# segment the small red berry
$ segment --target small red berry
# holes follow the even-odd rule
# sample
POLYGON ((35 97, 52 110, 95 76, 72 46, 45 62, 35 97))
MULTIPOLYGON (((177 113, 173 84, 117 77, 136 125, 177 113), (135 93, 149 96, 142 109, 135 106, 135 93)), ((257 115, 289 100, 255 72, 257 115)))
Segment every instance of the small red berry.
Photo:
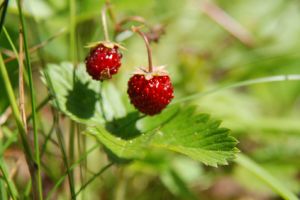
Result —
POLYGON ((128 88, 127 92, 130 98, 132 104, 141 112, 148 115, 154 115, 160 113, 170 102, 174 98, 173 92, 173 88, 172 84, 168 75, 152 75, 148 76, 144 74, 134 74, 130 79, 128 83, 128 88))
POLYGON ((93 79, 97 80, 101 80, 110 79, 113 75, 117 73, 121 65, 121 61, 122 55, 119 51, 119 46, 115 44, 111 43, 107 44, 102 42, 93 48, 92 48, 89 54, 85 60, 87 72, 93 79))

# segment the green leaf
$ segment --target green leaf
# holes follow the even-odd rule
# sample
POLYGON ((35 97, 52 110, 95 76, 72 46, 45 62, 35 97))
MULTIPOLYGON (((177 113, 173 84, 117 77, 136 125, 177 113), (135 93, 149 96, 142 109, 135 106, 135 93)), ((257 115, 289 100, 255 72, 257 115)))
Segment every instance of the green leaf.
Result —
POLYGON ((106 120, 110 121, 115 118, 124 116, 126 112, 120 96, 113 84, 109 83, 101 84, 101 82, 93 80, 91 78, 86 72, 84 64, 79 64, 76 71, 71 63, 64 62, 59 65, 53 64, 49 64, 46 69, 49 75, 49 79, 48 82, 44 75, 43 75, 42 79, 47 86, 53 88, 55 94, 51 94, 57 99, 58 105, 54 104, 59 110, 68 116, 74 121, 87 124, 93 123, 102 124, 106 120), (102 101, 103 105, 100 105, 102 101))
POLYGON ((53 95, 59 105, 55 104, 58 109, 75 121, 87 124, 97 124, 98 126, 89 128, 88 132, 96 136, 100 142, 104 144, 108 152, 112 155, 125 159, 143 158, 151 148, 159 148, 174 151, 183 154, 208 165, 217 166, 217 164, 227 164, 227 160, 232 159, 236 150, 235 146, 237 142, 233 137, 229 136, 229 130, 224 128, 219 127, 220 121, 211 120, 207 114, 197 114, 194 107, 189 107, 171 106, 159 115, 152 117, 141 117, 139 113, 135 112, 127 114, 119 93, 113 85, 109 82, 102 83, 98 81, 91 80, 90 76, 86 73, 85 66, 81 63, 75 70, 72 64, 68 63, 62 63, 61 65, 49 64, 46 69, 49 75, 48 81, 44 78, 44 82, 54 90, 53 95))
POLYGON ((118 121, 117 126, 114 126, 114 122, 107 124, 106 128, 99 126, 88 128, 87 133, 93 135, 112 152, 121 158, 130 159, 143 159, 152 148, 158 148, 172 151, 183 154, 203 163, 207 165, 216 166, 219 164, 223 165, 227 164, 227 161, 234 158, 234 156, 237 151, 236 146, 237 142, 236 139, 229 135, 229 129, 219 127, 221 121, 216 121, 209 118, 208 114, 198 114, 195 107, 191 106, 187 107, 175 106, 171 106, 159 115, 151 117, 145 117, 140 119, 136 115, 134 121, 133 112, 123 119, 118 121))
POLYGON ((110 84, 107 82, 103 82, 102 87, 102 91, 101 89, 102 95, 102 101, 104 113, 107 120, 110 121, 115 118, 120 118, 126 115, 126 111, 122 101, 121 100, 120 95, 116 88, 115 89, 114 85, 110 84))

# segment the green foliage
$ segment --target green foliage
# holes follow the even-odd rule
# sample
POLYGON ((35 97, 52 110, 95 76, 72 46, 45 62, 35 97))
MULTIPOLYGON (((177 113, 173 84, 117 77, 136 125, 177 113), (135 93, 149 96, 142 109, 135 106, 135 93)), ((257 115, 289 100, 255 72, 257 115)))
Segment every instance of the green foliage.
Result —
MULTIPOLYGON (((54 89, 55 97, 58 101, 58 109, 65 114, 75 121, 88 123, 86 122, 103 123, 104 121, 102 115, 100 103, 100 98, 99 94, 100 90, 100 84, 95 81, 91 81, 89 77, 84 73, 86 73, 84 68, 81 64, 75 72, 73 66, 73 65, 69 63, 62 63, 61 65, 49 64, 47 68, 51 82, 47 84, 52 84, 52 88, 54 89)), ((45 77, 42 81, 46 82, 45 77)))
POLYGON ((140 159, 144 157, 150 148, 159 148, 178 152, 209 165, 216 166, 219 164, 228 164, 227 160, 233 159, 236 151, 235 145, 238 143, 233 137, 229 135, 229 130, 224 128, 219 127, 220 121, 211 120, 207 114, 197 114, 195 106, 181 106, 175 105, 170 107, 159 115, 152 117, 142 117, 140 120, 138 113, 130 113, 125 116, 126 112, 121 100, 120 95, 111 83, 100 84, 95 81, 91 81, 82 64, 74 71, 72 65, 67 63, 63 63, 60 65, 49 65, 47 69, 50 76, 52 85, 55 90, 55 98, 59 101, 59 110, 74 120, 80 122, 85 123, 88 127, 88 133, 95 135, 98 140, 108 149, 119 157, 129 159, 140 159), (95 127, 91 126, 93 124, 102 124, 95 127))
MULTIPOLYGON (((9 106, 9 102, 7 94, 4 90, 4 85, 3 79, 0 73, 0 86, 1 90, 0 95, 0 114, 4 114, 3 113, 7 108, 9 106)), ((14 88, 16 87, 18 83, 17 79, 18 75, 16 68, 16 66, 12 65, 8 65, 7 69, 10 76, 10 78, 12 85, 14 88)))
POLYGON ((135 124, 135 126, 129 125, 130 129, 123 130, 122 128, 116 127, 119 133, 114 135, 110 133, 101 126, 88 128, 88 133, 93 135, 102 143, 114 153, 120 157, 129 159, 136 158, 142 159, 151 148, 159 148, 174 151, 188 156, 205 164, 215 166, 219 164, 227 164, 227 160, 234 158, 234 154, 236 151, 235 146, 237 142, 234 138, 229 135, 229 130, 224 128, 219 128, 220 122, 212 120, 205 114, 197 114, 195 111, 195 107, 188 107, 172 106, 159 115, 152 117, 146 117, 131 123, 135 124), (128 139, 128 134, 139 131, 139 135, 128 139))
MULTIPOLYGON (((166 31, 157 44, 151 44, 154 65, 166 64, 175 88, 175 98, 167 109, 158 116, 148 117, 136 112, 127 99, 126 84, 135 67, 146 66, 146 51, 141 40, 132 33, 122 34, 121 41, 128 51, 123 51, 122 67, 117 75, 111 80, 100 83, 91 79, 85 71, 84 63, 74 66, 70 63, 82 63, 88 52, 87 43, 103 40, 100 13, 105 1, 101 0, 75 0, 69 1, 53 0, 42 0, 23 1, 24 15, 28 30, 28 48, 38 45, 60 31, 64 32, 30 55, 38 103, 51 96, 51 104, 44 104, 38 111, 39 146, 43 148, 42 169, 45 187, 52 186, 47 198, 66 199, 68 190, 59 190, 68 177, 60 157, 56 132, 60 132, 66 144, 74 147, 76 151, 66 148, 66 157, 70 157, 70 172, 84 180, 75 179, 76 192, 83 188, 77 199, 120 198, 137 200, 168 199, 245 199, 276 198, 296 199, 292 192, 299 194, 300 141, 299 110, 300 83, 299 78, 300 44, 299 40, 300 26, 299 2, 295 0, 252 0, 212 1, 236 23, 241 25, 251 36, 254 42, 250 47, 246 45, 203 11, 202 1, 146 0, 110 0, 118 22, 128 16, 141 16, 148 22, 142 31, 148 31, 147 26, 162 25, 166 31), (225 165, 236 156, 236 138, 243 153, 234 160, 235 164, 213 168, 202 165, 225 165), (98 179, 97 172, 107 164, 107 157, 116 164, 98 179), (42 74, 44 85, 40 83, 39 72, 45 69, 49 76, 42 74), (220 122, 212 119, 205 113, 209 113, 213 118, 222 119, 222 125, 231 129, 220 128, 220 122), (222 182, 225 178, 228 189, 224 190, 222 182), (72 131, 77 134, 75 138, 69 136, 72 131), (67 128, 71 120, 75 127, 67 128), (70 10, 70 1, 75 7, 70 10), (92 179, 92 184, 84 187, 92 179), (70 54, 75 56, 70 61, 70 54), (54 105, 54 112, 49 112, 54 105)), ((18 133, 12 116, 8 115, 0 130, 0 157, 8 170, 15 169, 16 162, 6 156, 20 151, 18 133)), ((16 0, 11 0, 8 7, 5 25, 11 38, 10 43, 2 30, 0 36, 0 51, 5 60, 19 50, 19 24, 16 0)), ((20 196, 30 197, 32 188, 22 173, 17 173, 13 179, 0 179, 0 199, 11 199, 9 189, 15 186, 20 196)), ((18 61, 4 63, 18 103, 18 61)), ((4 90, 3 77, 0 76, 0 119, 10 104, 4 90)), ((25 76, 26 113, 28 117, 31 110, 28 85, 25 76)), ((113 39, 114 27, 112 20, 108 20, 110 38, 113 39)), ((138 22, 129 22, 125 27, 138 26, 138 22)), ((28 122, 28 131, 32 128, 31 118, 28 122)), ((21 164, 17 169, 23 171, 25 164, 21 164)), ((230 22, 226 21, 226 26, 230 27, 230 22)))
POLYGON ((111 121, 114 118, 119 118, 125 115, 125 109, 121 99, 120 100, 120 95, 115 87, 112 83, 101 83, 97 81, 91 80, 90 76, 86 72, 84 64, 79 64, 76 71, 71 63, 64 62, 59 65, 53 64, 49 64, 46 69, 50 79, 48 83, 47 82, 43 74, 43 82, 49 85, 50 83, 54 91, 54 96, 58 101, 58 105, 54 104, 53 105, 57 106, 59 110, 68 116, 74 121, 89 124, 103 124, 105 120, 111 121))

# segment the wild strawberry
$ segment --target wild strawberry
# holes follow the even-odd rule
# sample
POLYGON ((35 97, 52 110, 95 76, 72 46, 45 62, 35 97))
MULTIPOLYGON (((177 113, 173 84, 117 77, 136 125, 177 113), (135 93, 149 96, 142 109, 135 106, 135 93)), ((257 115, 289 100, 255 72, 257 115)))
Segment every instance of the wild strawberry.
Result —
POLYGON ((158 67, 152 67, 152 55, 151 50, 147 36, 136 27, 132 27, 132 31, 138 33, 143 39, 145 43, 147 49, 148 57, 148 70, 143 69, 141 68, 132 76, 128 82, 128 88, 127 92, 132 104, 141 112, 148 115, 154 115, 160 113, 170 102, 174 98, 173 91, 173 87, 168 74, 164 69, 164 66, 158 67))
POLYGON ((113 75, 117 73, 121 65, 121 61, 122 55, 119 51, 119 45, 114 43, 108 42, 101 42, 91 45, 91 50, 89 54, 85 59, 86 67, 88 73, 93 79, 97 80, 101 80, 110 79, 113 75))
POLYGON ((160 113, 170 102, 173 98, 173 87, 169 77, 164 71, 160 71, 162 68, 157 68, 160 70, 155 70, 152 72, 139 71, 139 72, 131 77, 128 83, 128 88, 127 92, 130 98, 132 104, 141 112, 148 115, 154 115, 160 113))

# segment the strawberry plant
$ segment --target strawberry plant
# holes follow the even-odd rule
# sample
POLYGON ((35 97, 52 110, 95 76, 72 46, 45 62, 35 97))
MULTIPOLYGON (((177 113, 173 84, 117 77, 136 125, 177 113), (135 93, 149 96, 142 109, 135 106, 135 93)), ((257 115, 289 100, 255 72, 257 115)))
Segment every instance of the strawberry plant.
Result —
POLYGON ((300 14, 287 8, 297 2, 242 1, 235 4, 218 1, 198 1, 186 0, 175 3, 171 0, 161 1, 96 1, 92 0, 80 1, 41 1, 2 0, 0 4, 1 13, 0 24, 0 199, 142 199, 277 199, 297 200, 299 191, 299 127, 298 123, 299 89, 298 54, 299 46, 295 32, 300 31, 293 25, 297 22, 289 19, 300 19, 300 14), (281 35, 270 31, 279 17, 287 28, 281 35), (257 17, 251 18, 245 14, 254 5, 267 10, 251 10, 257 17), (267 14, 271 16, 262 23, 261 18, 267 14), (246 20, 256 20, 255 26, 246 20), (275 11, 280 13, 280 17, 274 15, 275 11), (284 63, 286 68, 277 67, 284 63), (287 7, 280 11, 281 6, 287 7))

